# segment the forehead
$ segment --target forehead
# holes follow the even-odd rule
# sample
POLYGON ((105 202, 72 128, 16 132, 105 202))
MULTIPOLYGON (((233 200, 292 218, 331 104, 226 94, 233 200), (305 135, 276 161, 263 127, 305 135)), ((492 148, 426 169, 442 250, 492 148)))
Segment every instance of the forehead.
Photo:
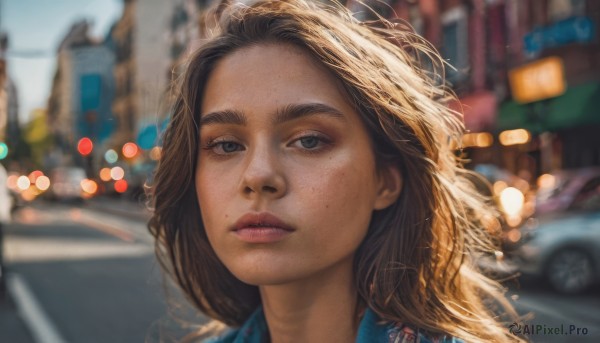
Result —
POLYGON ((325 103, 339 106, 341 110, 349 108, 349 103, 340 81, 319 61, 302 48, 290 44, 274 43, 264 43, 238 49, 222 58, 217 64, 209 76, 204 90, 201 113, 206 113, 210 111, 226 110, 232 107, 243 107, 251 109, 262 110, 270 106, 284 106, 291 103, 309 102, 314 103, 325 103))

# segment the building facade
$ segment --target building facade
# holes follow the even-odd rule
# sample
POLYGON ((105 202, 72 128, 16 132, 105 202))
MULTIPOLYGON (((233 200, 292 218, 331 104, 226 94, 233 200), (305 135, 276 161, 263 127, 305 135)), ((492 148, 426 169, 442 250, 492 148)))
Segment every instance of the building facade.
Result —
POLYGON ((510 97, 501 105, 498 120, 499 130, 524 128, 531 132, 533 138, 529 144, 512 149, 511 153, 516 155, 516 169, 525 168, 519 161, 528 161, 534 164, 533 170, 538 174, 558 169, 568 169, 600 165, 600 136, 596 133, 600 127, 600 45, 600 2, 593 0, 529 0, 508 2, 515 26, 512 33, 513 40, 521 46, 506 63, 508 75, 524 72, 525 76, 512 77, 510 97), (523 93, 518 87, 539 90, 538 94, 522 99, 523 93), (544 94, 550 86, 557 87, 558 93, 544 94))
POLYGON ((48 124, 58 150, 62 154, 60 164, 69 163, 81 164, 76 148, 78 140, 84 137, 88 137, 99 147, 112 136, 115 127, 111 106, 114 95, 114 85, 113 70, 115 62, 115 57, 110 47, 94 40, 89 37, 88 32, 89 26, 87 22, 82 21, 74 24, 61 43, 57 55, 57 66, 47 107, 48 124))
POLYGON ((20 135, 18 116, 18 106, 17 89, 8 72, 7 62, 5 56, 6 51, 8 47, 8 36, 2 32, 0 35, 0 143, 4 143, 12 149, 16 148, 16 144, 19 140, 19 133, 20 135))
POLYGON ((135 30, 135 21, 136 1, 130 0, 125 0, 123 11, 121 18, 113 25, 107 38, 108 44, 112 49, 115 57, 114 71, 115 89, 114 98, 112 102, 112 110, 116 123, 115 132, 109 144, 113 147, 117 147, 133 140, 136 126, 137 115, 139 111, 138 101, 135 83, 136 73, 135 30))
MULTIPOLYGON (((600 107, 600 64, 599 41, 600 1, 590 0, 404 0, 362 1, 349 0, 342 2, 361 20, 370 20, 378 18, 371 10, 387 18, 404 20, 436 47, 451 67, 446 68, 446 79, 458 97, 458 101, 447 105, 462 112, 467 133, 463 148, 472 165, 484 163, 498 165, 531 181, 538 175, 556 169, 600 165, 600 135, 594 134, 600 124, 600 115, 596 109, 600 107), (557 59, 563 69, 562 78, 566 86, 562 93, 526 103, 521 102, 511 78, 514 72, 549 57, 557 59), (500 137, 503 132, 518 129, 525 129, 527 137, 524 141, 504 142, 500 137), (479 136, 486 139, 472 139, 479 136)), ((211 15, 207 9, 230 1, 203 1, 183 0, 174 5, 168 35, 171 64, 167 70, 168 81, 177 80, 188 52, 194 50, 207 34, 211 15)), ((547 78, 551 71, 540 74, 547 78)), ((536 85, 524 88, 541 88, 536 85)))

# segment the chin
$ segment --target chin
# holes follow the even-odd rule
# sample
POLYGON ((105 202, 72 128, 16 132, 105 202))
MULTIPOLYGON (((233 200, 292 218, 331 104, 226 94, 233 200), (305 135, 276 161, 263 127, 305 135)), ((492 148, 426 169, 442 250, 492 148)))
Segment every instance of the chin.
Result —
POLYGON ((268 261, 257 261, 254 259, 245 259, 245 263, 239 260, 232 265, 227 266, 231 273, 240 280, 245 283, 256 286, 279 285, 292 282, 301 278, 305 275, 311 273, 300 266, 285 262, 282 258, 277 259, 271 259, 268 261))
POLYGON ((292 282, 299 278, 299 274, 288 268, 287 270, 269 269, 266 268, 262 270, 245 270, 237 272, 232 271, 233 275, 240 280, 245 283, 256 286, 265 286, 280 285, 292 282))

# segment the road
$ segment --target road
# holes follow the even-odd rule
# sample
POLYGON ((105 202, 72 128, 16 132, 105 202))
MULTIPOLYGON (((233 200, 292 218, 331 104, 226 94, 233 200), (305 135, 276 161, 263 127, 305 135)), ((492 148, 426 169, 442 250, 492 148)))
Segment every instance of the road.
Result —
POLYGON ((565 296, 556 294, 544 281, 532 279, 522 279, 515 283, 510 283, 508 295, 513 299, 513 303, 520 315, 526 316, 525 320, 517 321, 521 326, 521 331, 528 330, 528 334, 522 335, 534 342, 554 343, 565 342, 574 342, 595 343, 600 342, 600 285, 582 295, 565 296))
POLYGON ((25 309, 24 318, 36 342, 157 342, 167 337, 180 337, 187 331, 179 325, 175 316, 188 320, 195 317, 176 290, 164 282, 160 268, 154 256, 152 237, 148 234, 143 222, 114 216, 87 208, 39 204, 19 210, 14 221, 5 231, 5 256, 10 276, 9 282, 15 302, 25 309), (164 284, 174 302, 167 306, 164 284))
MULTIPOLYGON (((33 342, 159 342, 181 337, 190 330, 184 323, 201 324, 204 319, 189 306, 169 282, 164 283, 160 268, 154 257, 152 240, 142 220, 110 214, 89 207, 41 204, 21 209, 16 216, 15 222, 6 229, 5 251, 11 277, 12 293, 23 306, 28 308, 25 320, 32 332, 33 342), (170 296, 171 301, 165 301, 165 288, 170 296), (177 318, 184 320, 183 324, 177 318)), ((509 294, 520 314, 530 313, 535 317, 517 322, 524 331, 527 324, 540 329, 537 335, 530 332, 526 336, 534 342, 600 342, 600 290, 596 289, 580 296, 566 297, 555 294, 545 285, 535 280, 525 280, 519 284, 511 283, 509 294), (572 325, 580 329, 579 335, 556 334, 555 329, 561 327, 568 332, 572 325)))

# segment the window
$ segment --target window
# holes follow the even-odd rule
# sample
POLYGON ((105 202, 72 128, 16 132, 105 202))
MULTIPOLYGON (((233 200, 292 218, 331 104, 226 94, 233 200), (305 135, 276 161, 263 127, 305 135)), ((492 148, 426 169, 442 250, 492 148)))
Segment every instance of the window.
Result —
POLYGON ((411 4, 409 8, 409 13, 410 23, 414 29, 416 33, 420 35, 424 35, 424 24, 420 9, 418 4, 411 4))
POLYGON ((468 17, 466 8, 462 5, 451 9, 442 14, 442 43, 441 52, 444 59, 457 70, 448 67, 446 74, 448 81, 454 84, 458 83, 466 79, 468 75, 467 70, 469 65, 468 54, 468 17))

